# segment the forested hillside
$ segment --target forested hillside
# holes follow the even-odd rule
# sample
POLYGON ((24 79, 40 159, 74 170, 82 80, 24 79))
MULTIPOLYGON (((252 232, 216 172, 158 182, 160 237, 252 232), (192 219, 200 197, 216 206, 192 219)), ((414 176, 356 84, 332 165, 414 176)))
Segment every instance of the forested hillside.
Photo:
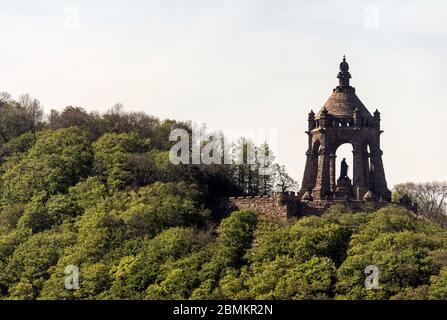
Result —
MULTIPOLYGON (((169 134, 174 127, 189 129, 189 124, 172 121, 165 121, 140 113, 125 113, 118 106, 105 114, 88 113, 80 108, 68 107, 62 112, 52 112, 46 119, 38 101, 25 96, 15 102, 2 93, 0 105, 1 173, 0 184, 0 299, 411 299, 447 299, 447 233, 445 229, 398 207, 388 207, 379 211, 352 214, 335 207, 323 217, 309 217, 286 222, 260 216, 253 212, 241 211, 222 219, 214 215, 212 210, 214 201, 222 196, 235 195, 259 188, 259 184, 246 185, 247 181, 256 181, 256 168, 230 165, 196 166, 174 166, 169 161, 169 134), (78 266, 80 271, 80 286, 78 290, 68 290, 64 287, 66 266, 78 266), (365 288, 365 267, 376 265, 380 271, 380 289, 370 290, 365 288)), ((276 187, 270 181, 269 188, 276 187)))

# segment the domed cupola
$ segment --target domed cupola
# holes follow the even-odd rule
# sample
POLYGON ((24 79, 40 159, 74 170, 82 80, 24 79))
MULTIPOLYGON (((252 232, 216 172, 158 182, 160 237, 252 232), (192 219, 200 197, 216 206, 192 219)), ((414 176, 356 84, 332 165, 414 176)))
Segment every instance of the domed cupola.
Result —
POLYGON ((358 109, 358 114, 361 118, 368 119, 373 117, 356 94, 355 88, 351 87, 350 84, 351 75, 349 71, 349 65, 344 55, 343 60, 340 64, 340 71, 337 77, 339 80, 339 85, 332 91, 334 92, 317 115, 316 120, 320 119, 322 114, 327 112, 327 116, 335 118, 341 118, 346 119, 353 118, 355 109, 358 109))

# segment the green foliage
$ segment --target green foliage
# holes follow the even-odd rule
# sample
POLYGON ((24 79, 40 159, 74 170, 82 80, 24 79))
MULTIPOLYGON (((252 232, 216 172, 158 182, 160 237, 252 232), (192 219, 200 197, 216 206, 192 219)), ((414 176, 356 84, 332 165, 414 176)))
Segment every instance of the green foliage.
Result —
POLYGON ((43 111, 39 101, 30 97, 29 95, 24 95, 20 97, 19 101, 12 101, 9 96, 8 99, 1 99, 0 104, 0 139, 1 143, 6 143, 21 135, 29 132, 34 133, 43 126, 42 121, 43 111))
POLYGON ((15 156, 19 156, 24 153, 28 152, 36 142, 36 137, 34 133, 28 132, 13 139, 7 143, 1 146, 0 150, 0 154, 1 162, 5 161, 7 157, 15 156))
POLYGON ((30 200, 33 196, 45 193, 49 195, 66 192, 70 186, 72 186, 89 172, 92 156, 91 148, 83 132, 75 128, 69 128, 56 131, 44 131, 39 133, 35 144, 22 159, 16 162, 17 159, 8 159, 4 165, 6 169, 1 178, 3 187, 2 190, 3 201, 10 204, 15 203, 24 203, 30 200))
POLYGON ((246 251, 251 244, 254 228, 255 230, 258 218, 255 214, 246 211, 234 212, 231 216, 223 220, 218 230, 218 237, 215 243, 211 243, 199 252, 194 252, 187 257, 171 263, 167 263, 155 283, 149 286, 146 292, 146 299, 185 299, 189 298, 194 299, 217 298, 221 296, 218 286, 219 280, 225 273, 228 268, 238 267, 244 264, 243 257, 246 251))
POLYGON ((31 229, 35 233, 43 231, 47 229, 51 228, 53 222, 51 217, 47 212, 43 198, 45 197, 42 195, 35 195, 25 207, 24 213, 19 220, 16 226, 21 229, 31 229))
POLYGON ((176 261, 191 252, 196 246, 196 238, 195 233, 192 229, 176 228, 172 228, 163 232, 152 240, 146 242, 139 253, 135 256, 127 256, 121 259, 110 271, 111 276, 113 281, 111 289, 111 294, 113 298, 142 298, 144 292, 149 285, 156 280, 164 263, 176 261))
POLYGON ((90 177, 85 180, 81 181, 74 186, 69 188, 68 194, 70 199, 75 202, 76 206, 85 210, 89 209, 101 204, 107 198, 108 194, 106 186, 102 183, 100 177, 90 177))
POLYGON ((47 279, 50 277, 52 266, 56 264, 65 247, 74 241, 74 234, 70 232, 59 232, 55 230, 50 232, 42 232, 32 236, 17 246, 13 253, 2 267, 0 274, 0 283, 8 283, 10 299, 26 299, 35 298, 38 293, 47 279))
POLYGON ((208 215, 208 211, 199 209, 197 201, 198 193, 194 186, 189 186, 184 183, 172 183, 164 184, 159 182, 147 187, 140 188, 137 192, 130 192, 125 200, 126 206, 125 210, 120 216, 123 220, 131 229, 134 235, 149 235, 153 236, 168 227, 182 225, 195 225, 206 219, 208 215))
POLYGON ((277 287, 281 281, 284 281, 286 273, 295 266, 296 266, 297 262, 287 256, 278 256, 275 260, 263 263, 255 263, 243 274, 241 278, 244 279, 244 283, 247 289, 247 296, 254 299, 273 299, 277 298, 277 287))
POLYGON ((126 181, 129 177, 131 173, 125 169, 124 165, 129 158, 134 153, 139 153, 143 152, 148 148, 144 141, 135 134, 110 134, 112 133, 103 135, 98 141, 93 144, 94 154, 94 162, 95 170, 100 176, 104 178, 110 188, 115 189, 119 189, 125 186, 126 181))
POLYGON ((172 128, 182 127, 189 130, 189 125, 168 120, 164 121, 138 113, 123 113, 118 106, 105 115, 88 113, 79 108, 68 108, 61 113, 52 112, 48 125, 52 130, 38 131, 42 124, 38 118, 20 123, 18 119, 39 105, 25 96, 21 104, 11 101, 0 101, 0 139, 2 143, 0 149, 0 299, 32 300, 37 299, 252 299, 447 299, 447 231, 438 225, 422 219, 400 207, 391 206, 375 211, 365 205, 363 213, 350 214, 343 206, 334 206, 322 217, 312 216, 286 221, 260 215, 250 211, 237 211, 224 218, 212 213, 220 197, 246 190, 251 192, 271 190, 273 181, 263 181, 257 177, 256 168, 214 165, 174 166, 169 162, 169 134, 172 128), (65 290, 66 267, 75 265, 80 269, 80 290, 65 290), (372 265, 379 268, 379 289, 368 290, 365 286, 365 268, 372 265), (14 129, 11 118, 17 120, 20 128, 14 129))
POLYGON ((447 300, 447 268, 443 268, 445 269, 442 269, 439 275, 436 275, 432 276, 430 281, 431 285, 429 289, 429 298, 435 300, 447 300))
POLYGON ((181 183, 156 183, 136 191, 107 193, 99 180, 87 179, 72 187, 66 195, 55 195, 47 199, 36 196, 24 207, 5 207, 13 212, 23 212, 15 227, 15 218, 11 218, 8 228, 0 238, 0 293, 6 299, 303 299, 447 299, 447 232, 435 224, 419 220, 409 212, 396 207, 385 208, 373 213, 338 213, 335 209, 321 217, 309 217, 287 222, 259 216, 249 211, 239 211, 222 220, 217 228, 205 227, 209 217, 197 201, 198 192, 194 187, 181 183), (64 290, 65 266, 78 265, 81 271, 79 291, 64 290), (365 287, 365 268, 372 264, 379 268, 379 288, 371 291, 365 287), (87 197, 90 192, 99 195, 97 199, 87 197))
POLYGON ((336 267, 332 261, 328 258, 323 258, 313 257, 308 261, 301 264, 287 271, 287 272, 279 281, 275 290, 275 297, 279 299, 296 299, 300 300, 319 299, 327 299, 331 297, 335 276, 336 267))
POLYGON ((240 211, 234 213, 226 219, 224 219, 218 229, 218 238, 219 250, 221 255, 220 259, 227 260, 229 265, 233 264, 235 266, 241 263, 245 252, 250 246, 253 239, 253 233, 256 227, 258 219, 257 215, 249 211, 240 211))
POLYGON ((444 230, 437 228, 433 228, 429 225, 421 222, 409 213, 397 208, 385 208, 372 215, 372 219, 357 233, 352 236, 347 258, 340 267, 337 272, 338 281, 336 290, 340 298, 359 299, 363 298, 372 299, 388 299, 408 289, 415 288, 428 284, 431 274, 440 267, 434 264, 433 254, 446 246, 447 237, 444 230), (369 291, 364 288, 363 283, 365 276, 363 270, 369 265, 376 265, 380 271, 380 290, 374 291, 369 291))
POLYGON ((394 296, 389 299, 391 300, 427 300, 430 288, 430 286, 425 284, 415 288, 411 287, 405 289, 394 296))
POLYGON ((3 207, 0 212, 0 234, 4 234, 9 232, 16 228, 18 222, 21 216, 23 215, 24 207, 23 205, 15 204, 17 205, 12 205, 3 207))

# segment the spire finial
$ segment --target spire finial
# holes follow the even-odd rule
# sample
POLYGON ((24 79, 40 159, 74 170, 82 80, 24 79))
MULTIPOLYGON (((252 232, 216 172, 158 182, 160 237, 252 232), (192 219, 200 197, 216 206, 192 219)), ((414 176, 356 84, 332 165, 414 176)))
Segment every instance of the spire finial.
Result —
POLYGON ((344 88, 350 87, 350 83, 349 82, 351 78, 351 74, 349 72, 349 65, 346 60, 346 55, 343 55, 343 60, 340 64, 340 71, 337 77, 338 78, 340 83, 339 87, 344 88))

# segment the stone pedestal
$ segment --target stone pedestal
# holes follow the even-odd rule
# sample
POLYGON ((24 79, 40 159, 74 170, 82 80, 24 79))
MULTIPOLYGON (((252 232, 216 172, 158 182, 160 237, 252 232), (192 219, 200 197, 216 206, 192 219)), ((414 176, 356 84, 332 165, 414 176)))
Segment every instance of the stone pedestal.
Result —
POLYGON ((351 197, 352 193, 352 183, 351 179, 347 178, 341 178, 337 180, 337 186, 334 194, 336 200, 344 200, 351 197))

